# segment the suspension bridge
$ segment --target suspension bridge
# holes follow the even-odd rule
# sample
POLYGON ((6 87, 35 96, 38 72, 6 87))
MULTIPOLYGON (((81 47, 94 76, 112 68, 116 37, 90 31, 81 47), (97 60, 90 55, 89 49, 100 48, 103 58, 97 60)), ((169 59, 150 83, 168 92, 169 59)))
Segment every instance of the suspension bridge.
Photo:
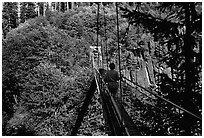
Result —
MULTIPOLYGON (((97 44, 97 46, 90 46, 90 60, 92 64, 92 68, 94 77, 90 85, 89 92, 88 92, 80 111, 71 135, 77 135, 78 130, 82 122, 84 117, 92 98, 96 92, 99 93, 101 102, 103 109, 103 115, 105 119, 106 131, 108 135, 115 136, 131 136, 142 135, 131 115, 127 112, 127 108, 123 106, 127 95, 136 95, 135 98, 142 102, 144 102, 152 107, 158 99, 172 106, 176 110, 174 111, 184 112, 198 121, 202 121, 201 117, 185 109, 173 102, 165 98, 158 93, 162 93, 158 90, 156 91, 157 87, 155 83, 155 79, 153 73, 153 68, 151 62, 147 62, 139 55, 135 56, 134 60, 136 61, 134 66, 132 64, 133 70, 121 69, 121 48, 119 43, 118 12, 116 3, 117 21, 118 46, 118 64, 117 70, 119 73, 120 78, 119 85, 118 95, 115 99, 109 91, 107 86, 103 79, 104 74, 108 69, 108 64, 107 60, 103 57, 102 48, 97 44), (131 88, 131 91, 127 92, 124 91, 124 87, 128 87, 131 88), (152 101, 148 102, 147 98, 152 99, 152 101)), ((166 109, 168 112, 172 112, 172 110, 166 109)), ((97 40, 98 42, 98 31, 97 33, 97 40)), ((99 12, 99 6, 98 8, 98 14, 99 12)))

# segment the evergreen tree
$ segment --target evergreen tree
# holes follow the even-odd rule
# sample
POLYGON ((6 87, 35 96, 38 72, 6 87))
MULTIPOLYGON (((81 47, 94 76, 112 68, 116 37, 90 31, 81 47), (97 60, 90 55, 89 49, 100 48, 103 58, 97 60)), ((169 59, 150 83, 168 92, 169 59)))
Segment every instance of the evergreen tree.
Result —
POLYGON ((60 2, 60 8, 61 6, 60 11, 65 12, 66 8, 65 5, 66 7, 66 2, 60 2))
POLYGON ((20 10, 20 15, 21 23, 22 23, 31 18, 33 18, 37 16, 37 14, 35 10, 36 8, 35 3, 31 2, 21 2, 20 5, 21 5, 20 10))
POLYGON ((2 22, 3 36, 5 37, 7 32, 9 32, 12 28, 16 28, 18 24, 18 9, 17 2, 5 2, 3 3, 2 18, 2 22))
MULTIPOLYGON (((159 48, 164 54, 160 57, 161 61, 171 67, 174 73, 176 79, 171 80, 174 84, 170 91, 166 92, 170 95, 174 92, 172 100, 179 99, 177 103, 193 113, 201 116, 201 99, 200 101, 201 93, 201 50, 200 40, 201 42, 202 14, 201 10, 202 4, 200 3, 193 2, 189 3, 136 3, 137 8, 134 10, 126 8, 121 8, 124 12, 124 16, 129 20, 130 24, 137 25, 141 25, 145 29, 150 31, 154 36, 155 40, 159 41, 161 48, 159 48), (165 51, 162 49, 166 49, 167 46, 167 50, 165 51)), ((184 113, 184 116, 181 120, 180 124, 185 131, 184 135, 193 135, 193 129, 197 122, 194 118, 184 113), (190 122, 187 120, 191 120, 190 122)))

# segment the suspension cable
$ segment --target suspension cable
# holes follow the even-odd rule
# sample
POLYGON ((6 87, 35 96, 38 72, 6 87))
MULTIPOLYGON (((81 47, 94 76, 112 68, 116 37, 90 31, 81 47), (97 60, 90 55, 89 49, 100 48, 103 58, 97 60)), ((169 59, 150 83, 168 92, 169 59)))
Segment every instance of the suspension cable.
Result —
POLYGON ((185 112, 188 113, 188 114, 193 116, 200 120, 202 120, 202 118, 197 115, 196 115, 193 113, 185 109, 174 103, 170 101, 165 98, 164 98, 156 93, 156 92, 151 91, 141 86, 134 82, 133 82, 130 80, 124 77, 122 78, 132 83, 137 87, 139 87, 148 92, 159 98, 168 103, 174 106, 175 107, 176 107, 185 112))
POLYGON ((108 70, 108 61, 107 56, 108 58, 107 45, 107 34, 106 30, 107 32, 106 24, 107 26, 106 22, 105 11, 105 6, 103 6, 104 16, 105 30, 105 52, 106 50, 105 55, 107 67, 108 70))
MULTIPOLYGON (((118 4, 116 1, 116 10, 117 24, 117 38, 118 52, 118 59, 119 73, 120 78, 122 78, 121 71, 121 62, 120 55, 121 57, 120 53, 121 51, 119 43, 119 25, 118 10, 118 4)), ((122 89, 121 80, 119 80, 120 93, 121 101, 121 121, 122 125, 124 122, 123 121, 122 106, 123 100, 123 96, 122 89)))
POLYGON ((98 7, 97 11, 98 9, 97 14, 97 41, 98 55, 98 68, 99 66, 99 10, 100 6, 98 1, 97 5, 98 3, 98 7))
POLYGON ((117 22, 117 39, 118 51, 118 55, 119 65, 118 63, 119 67, 119 74, 121 78, 121 71, 120 73, 121 69, 121 66, 120 61, 121 63, 120 55, 120 51, 119 38, 119 25, 118 12, 118 4, 116 1, 116 8, 117 22))

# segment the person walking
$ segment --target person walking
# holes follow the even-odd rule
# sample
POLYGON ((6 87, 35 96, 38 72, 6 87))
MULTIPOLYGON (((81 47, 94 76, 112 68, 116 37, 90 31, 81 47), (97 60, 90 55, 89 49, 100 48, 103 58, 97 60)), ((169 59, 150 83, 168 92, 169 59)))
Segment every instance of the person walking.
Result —
POLYGON ((108 88, 110 92, 113 96, 114 98, 116 94, 119 86, 118 82, 120 78, 118 73, 115 69, 115 65, 114 63, 110 63, 109 68, 111 69, 109 70, 108 70, 104 78, 104 81, 107 83, 108 87, 108 88))

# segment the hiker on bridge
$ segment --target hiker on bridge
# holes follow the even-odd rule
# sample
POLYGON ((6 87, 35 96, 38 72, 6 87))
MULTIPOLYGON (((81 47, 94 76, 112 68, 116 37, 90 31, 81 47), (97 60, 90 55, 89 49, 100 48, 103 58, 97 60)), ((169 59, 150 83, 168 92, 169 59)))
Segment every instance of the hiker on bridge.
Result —
POLYGON ((109 68, 111 69, 109 70, 108 70, 104 78, 104 81, 108 84, 108 88, 110 92, 113 96, 114 98, 116 94, 119 86, 118 82, 120 78, 119 79, 119 75, 118 73, 115 69, 115 65, 114 63, 110 63, 109 68))

